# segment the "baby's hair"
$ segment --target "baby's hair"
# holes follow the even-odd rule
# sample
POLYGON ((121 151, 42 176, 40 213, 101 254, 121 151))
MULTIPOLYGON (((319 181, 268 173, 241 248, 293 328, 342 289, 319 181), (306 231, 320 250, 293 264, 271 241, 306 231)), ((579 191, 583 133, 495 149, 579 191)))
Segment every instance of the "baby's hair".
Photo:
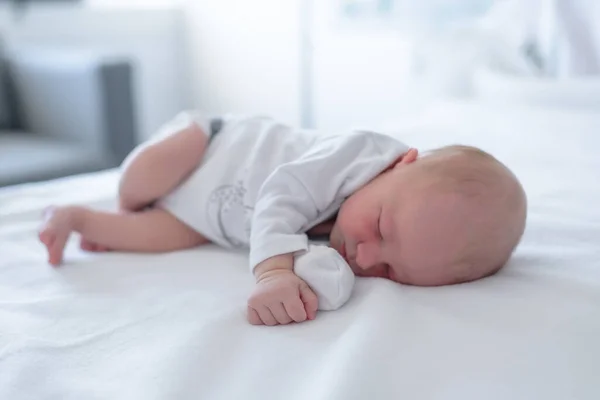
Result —
POLYGON ((503 164, 490 154, 478 148, 462 145, 452 145, 430 151, 422 160, 421 166, 432 173, 431 189, 439 193, 449 193, 457 195, 463 200, 469 209, 470 218, 465 223, 470 231, 469 239, 454 266, 453 277, 454 283, 464 282, 481 278, 495 274, 505 265, 521 240, 525 228, 526 216, 526 198, 524 190, 515 175, 503 164))

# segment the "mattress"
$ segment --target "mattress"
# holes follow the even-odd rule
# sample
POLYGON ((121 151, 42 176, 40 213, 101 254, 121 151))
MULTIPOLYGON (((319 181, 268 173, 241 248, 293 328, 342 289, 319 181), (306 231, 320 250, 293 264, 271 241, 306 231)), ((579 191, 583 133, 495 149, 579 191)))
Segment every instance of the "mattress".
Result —
POLYGON ((74 203, 107 209, 114 208, 118 173, 114 170, 0 190, 0 399, 529 399, 600 399, 600 236, 600 115, 573 111, 441 103, 412 118, 380 125, 412 146, 424 149, 452 143, 473 144, 491 152, 511 167, 524 183, 529 199, 528 227, 522 242, 509 264, 498 275, 473 283, 437 288, 407 287, 376 278, 358 278, 351 300, 339 311, 319 313, 316 320, 301 324, 273 327, 250 326, 245 320, 245 303, 254 283, 247 269, 248 253, 228 251, 211 246, 159 255, 116 253, 92 254, 79 251, 75 235, 68 244, 65 266, 55 269, 47 266, 45 252, 35 237, 40 215, 46 205, 74 203))

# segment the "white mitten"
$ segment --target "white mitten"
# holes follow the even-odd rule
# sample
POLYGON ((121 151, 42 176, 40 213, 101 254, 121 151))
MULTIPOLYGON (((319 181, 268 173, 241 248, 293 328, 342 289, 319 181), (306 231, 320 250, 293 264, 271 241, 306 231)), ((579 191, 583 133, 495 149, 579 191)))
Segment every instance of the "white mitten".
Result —
POLYGON ((319 304, 318 309, 326 311, 338 309, 347 302, 352 292, 355 280, 355 276, 350 267, 337 251, 329 247, 321 245, 309 245, 308 251, 295 256, 294 272, 308 284, 318 297, 319 304))

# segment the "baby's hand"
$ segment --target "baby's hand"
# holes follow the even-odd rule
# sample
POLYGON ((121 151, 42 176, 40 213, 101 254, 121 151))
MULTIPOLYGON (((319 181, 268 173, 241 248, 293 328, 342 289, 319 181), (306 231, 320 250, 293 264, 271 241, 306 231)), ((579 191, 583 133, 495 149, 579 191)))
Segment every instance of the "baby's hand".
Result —
POLYGON ((259 277, 255 288, 248 302, 248 321, 255 326, 263 324, 271 326, 279 324, 287 324, 293 321, 298 322, 315 319, 318 305, 317 297, 307 284, 292 271, 285 269, 267 271, 259 277))

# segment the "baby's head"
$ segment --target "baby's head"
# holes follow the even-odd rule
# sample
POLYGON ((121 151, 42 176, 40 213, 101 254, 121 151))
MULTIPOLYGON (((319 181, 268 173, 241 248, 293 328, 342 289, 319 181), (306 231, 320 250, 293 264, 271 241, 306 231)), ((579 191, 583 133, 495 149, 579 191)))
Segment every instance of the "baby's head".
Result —
POLYGON ((330 237, 330 243, 348 262, 357 275, 384 277, 401 283, 423 286, 437 286, 471 281, 494 274, 506 263, 519 242, 525 228, 526 212, 526 198, 522 187, 512 172, 492 156, 476 148, 464 146, 448 146, 427 153, 419 158, 416 150, 412 149, 381 174, 348 198, 341 207, 330 237))

